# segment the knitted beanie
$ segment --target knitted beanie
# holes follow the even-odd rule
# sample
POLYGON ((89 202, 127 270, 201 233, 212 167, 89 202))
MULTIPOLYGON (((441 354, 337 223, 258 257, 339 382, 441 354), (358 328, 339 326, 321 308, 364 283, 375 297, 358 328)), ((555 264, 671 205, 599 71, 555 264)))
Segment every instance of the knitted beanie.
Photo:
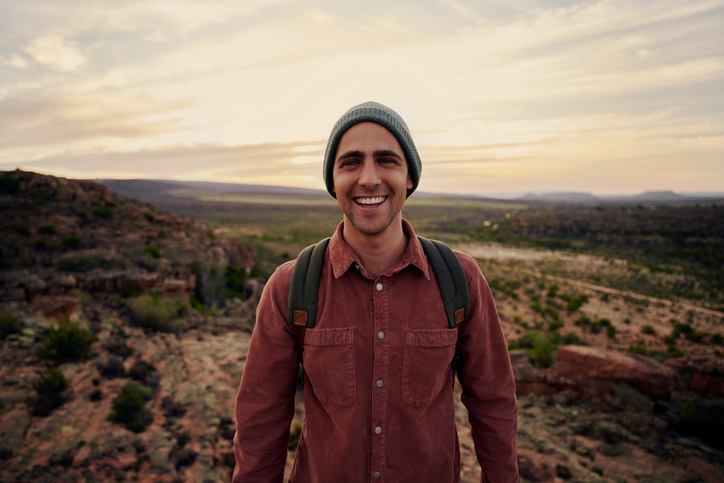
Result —
POLYGON ((373 122, 381 125, 391 132, 396 138, 401 146, 408 164, 408 171, 413 183, 412 188, 407 190, 407 198, 411 195, 417 187, 421 174, 421 161, 407 126, 403 119, 393 110, 377 102, 367 102, 351 108, 337 121, 332 130, 326 148, 323 167, 323 174, 326 186, 330 195, 335 198, 333 176, 333 168, 339 142, 344 133, 355 124, 363 122, 373 122))

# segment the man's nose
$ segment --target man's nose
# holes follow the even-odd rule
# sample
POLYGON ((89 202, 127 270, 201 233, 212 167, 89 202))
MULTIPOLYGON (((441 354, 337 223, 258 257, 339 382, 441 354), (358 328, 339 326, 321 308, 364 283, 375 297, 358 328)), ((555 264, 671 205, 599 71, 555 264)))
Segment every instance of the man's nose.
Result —
POLYGON ((372 160, 366 160, 363 164, 358 183, 363 186, 368 187, 373 187, 379 185, 381 182, 376 163, 372 160))

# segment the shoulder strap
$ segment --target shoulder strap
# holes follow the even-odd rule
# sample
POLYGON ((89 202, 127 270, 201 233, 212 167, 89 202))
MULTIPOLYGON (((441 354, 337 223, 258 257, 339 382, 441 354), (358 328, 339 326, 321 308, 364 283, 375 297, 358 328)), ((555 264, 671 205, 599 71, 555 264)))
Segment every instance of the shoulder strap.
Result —
POLYGON ((319 282, 326 249, 330 238, 326 238, 318 243, 305 248, 298 256, 293 270, 290 282, 287 320, 292 325, 298 349, 300 360, 302 355, 305 333, 307 328, 311 328, 315 325, 319 282))
POLYGON ((448 319, 450 328, 455 328, 459 324, 466 320, 470 313, 470 296, 467 281, 467 277, 462 266, 451 248, 442 242, 435 240, 430 240, 423 237, 418 237, 436 276, 448 319))

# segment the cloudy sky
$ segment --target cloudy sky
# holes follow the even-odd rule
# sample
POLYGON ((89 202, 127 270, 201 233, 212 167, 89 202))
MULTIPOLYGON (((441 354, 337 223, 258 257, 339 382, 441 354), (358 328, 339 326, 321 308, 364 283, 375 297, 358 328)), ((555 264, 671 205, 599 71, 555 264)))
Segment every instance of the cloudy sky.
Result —
POLYGON ((424 164, 420 190, 481 194, 562 190, 608 194, 670 189, 677 191, 721 191, 724 186, 724 0, 535 0, 297 1, 285 0, 203 1, 0 0, 0 170, 25 169, 72 178, 140 178, 200 180, 322 188, 321 158, 331 126, 350 106, 372 99, 398 110, 410 126, 424 164))

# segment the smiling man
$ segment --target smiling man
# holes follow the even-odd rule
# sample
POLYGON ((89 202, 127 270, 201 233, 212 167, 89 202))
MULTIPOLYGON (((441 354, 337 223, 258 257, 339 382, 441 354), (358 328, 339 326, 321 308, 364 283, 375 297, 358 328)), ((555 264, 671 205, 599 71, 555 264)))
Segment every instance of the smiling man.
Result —
POLYGON ((234 441, 236 464, 233 482, 282 482, 299 360, 303 360, 305 387, 305 417, 290 483, 397 482, 460 483, 460 453, 454 413, 454 359, 484 482, 518 482, 516 458, 517 409, 514 381, 506 347, 491 292, 475 260, 459 251, 451 255, 467 285, 470 306, 450 315, 442 292, 451 281, 436 277, 437 272, 410 224, 401 217, 405 201, 416 189, 421 175, 421 161, 404 120, 394 111, 378 103, 370 102, 352 108, 337 121, 328 140, 323 172, 328 191, 338 202, 344 217, 323 253, 316 303, 316 315, 299 340, 296 309, 293 324, 287 323, 294 261, 280 266, 265 285, 236 403, 237 431, 234 441))

